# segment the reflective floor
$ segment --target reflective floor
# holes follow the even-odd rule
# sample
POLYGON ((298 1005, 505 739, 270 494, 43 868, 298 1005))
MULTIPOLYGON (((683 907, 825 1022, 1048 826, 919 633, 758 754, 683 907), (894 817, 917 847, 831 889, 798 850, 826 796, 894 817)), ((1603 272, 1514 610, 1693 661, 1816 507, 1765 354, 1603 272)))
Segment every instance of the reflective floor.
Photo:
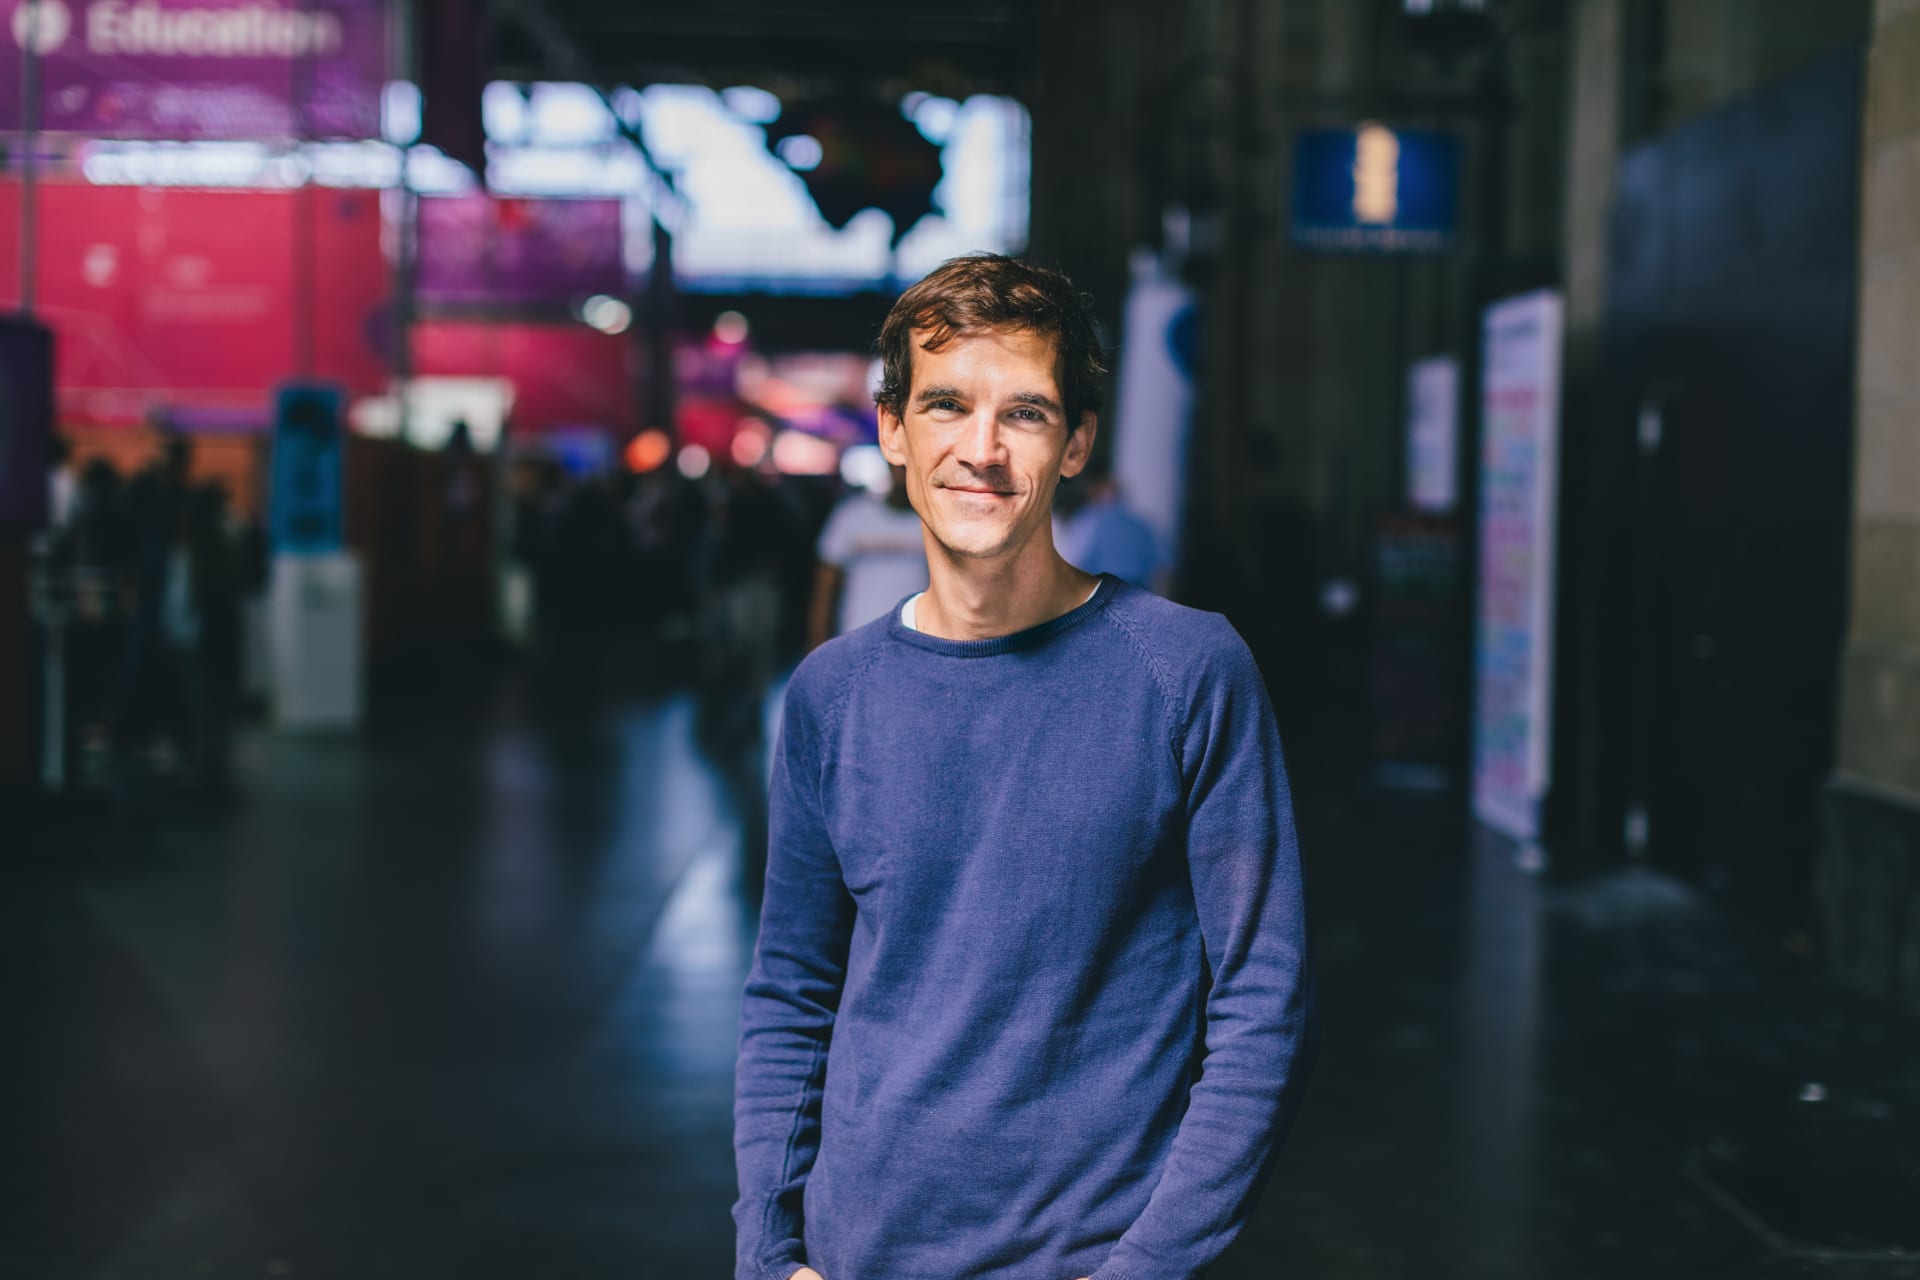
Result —
MULTIPOLYGON (((516 686, 358 744, 250 736, 239 761, 247 799, 229 812, 197 815, 155 798, 65 826, 12 863, 0 911, 0 990, 9 1012, 1 1129, 0 1277, 718 1277, 731 1273, 730 1077, 737 998, 752 935, 757 762, 738 744, 755 717, 734 713, 718 734, 691 695, 557 700, 516 686)), ((1303 791, 1326 1015, 1324 1055, 1283 1167, 1216 1277, 1920 1277, 1920 1025, 1840 992, 1674 883, 1648 874, 1562 887, 1515 871, 1510 851, 1413 802, 1303 791)))

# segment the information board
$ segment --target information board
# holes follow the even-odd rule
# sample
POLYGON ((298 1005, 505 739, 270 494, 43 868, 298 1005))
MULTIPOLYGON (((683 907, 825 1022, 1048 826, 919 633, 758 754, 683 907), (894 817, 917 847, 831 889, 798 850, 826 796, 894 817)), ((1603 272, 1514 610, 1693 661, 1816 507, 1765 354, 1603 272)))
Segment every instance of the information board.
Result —
POLYGON ((1479 533, 1480 544, 1474 656, 1473 806, 1479 820, 1522 841, 1539 837, 1540 804, 1548 787, 1556 541, 1558 443, 1563 304, 1558 292, 1543 291, 1499 302, 1484 312, 1479 533))
POLYGON ((1452 513, 1458 501, 1458 477, 1460 365, 1452 356, 1438 356, 1415 362, 1409 370, 1406 457, 1406 481, 1408 504, 1418 511, 1437 514, 1452 513))

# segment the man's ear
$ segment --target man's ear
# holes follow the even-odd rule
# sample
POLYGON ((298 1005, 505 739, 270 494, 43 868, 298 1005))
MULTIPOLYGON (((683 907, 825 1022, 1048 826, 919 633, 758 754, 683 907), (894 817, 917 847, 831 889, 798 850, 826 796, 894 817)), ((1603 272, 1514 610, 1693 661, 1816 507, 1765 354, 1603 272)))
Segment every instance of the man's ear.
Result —
POLYGON ((878 444, 886 461, 897 466, 905 466, 907 462, 904 439, 904 424, 902 418, 886 406, 877 406, 877 432, 878 444))
POLYGON ((1061 465, 1061 475, 1064 480, 1076 476, 1088 465, 1098 426, 1097 415, 1090 410, 1082 413, 1078 426, 1069 436, 1061 465))

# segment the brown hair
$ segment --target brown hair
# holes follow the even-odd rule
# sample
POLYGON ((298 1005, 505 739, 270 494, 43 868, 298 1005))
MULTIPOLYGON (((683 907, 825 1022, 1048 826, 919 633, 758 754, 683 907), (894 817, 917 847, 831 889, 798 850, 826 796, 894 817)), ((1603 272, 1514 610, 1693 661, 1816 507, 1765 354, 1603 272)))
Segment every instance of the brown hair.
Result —
POLYGON ((1069 434, 1080 425, 1082 413, 1100 408, 1100 385, 1106 369, 1090 302, 1060 273, 1002 255, 978 254, 950 259, 899 296, 882 327, 877 346, 884 370, 875 403, 897 416, 903 416, 911 387, 913 336, 925 332, 922 349, 938 352, 958 334, 999 329, 1030 332, 1053 340, 1069 434))

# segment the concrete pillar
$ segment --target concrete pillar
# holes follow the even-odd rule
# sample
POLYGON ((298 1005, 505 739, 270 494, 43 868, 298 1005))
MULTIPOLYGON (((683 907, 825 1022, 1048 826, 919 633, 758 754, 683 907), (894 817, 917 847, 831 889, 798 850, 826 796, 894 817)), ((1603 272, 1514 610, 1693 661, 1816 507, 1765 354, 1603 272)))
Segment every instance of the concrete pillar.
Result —
POLYGON ((1607 581, 1611 546, 1590 531, 1608 528, 1607 506, 1616 496, 1591 482, 1591 476, 1606 474, 1607 406, 1604 361, 1610 223, 1624 124, 1623 90, 1628 82, 1625 0, 1577 0, 1569 14, 1562 253, 1565 305, 1561 557, 1563 584, 1560 590, 1552 795, 1545 817, 1548 837, 1560 865, 1609 865, 1618 858, 1619 799, 1601 785, 1604 728, 1603 681, 1597 677, 1608 650, 1608 615, 1595 584, 1607 581))
POLYGON ((1829 952, 1844 975, 1920 1005, 1920 0, 1879 0, 1868 63, 1864 126, 1856 468, 1849 633, 1841 663, 1838 773, 1829 788, 1819 883, 1829 952))
POLYGON ((1605 318, 1609 221, 1621 141, 1625 17, 1623 0, 1578 0, 1573 13, 1570 65, 1564 245, 1568 371, 1575 376, 1596 366, 1605 318))

